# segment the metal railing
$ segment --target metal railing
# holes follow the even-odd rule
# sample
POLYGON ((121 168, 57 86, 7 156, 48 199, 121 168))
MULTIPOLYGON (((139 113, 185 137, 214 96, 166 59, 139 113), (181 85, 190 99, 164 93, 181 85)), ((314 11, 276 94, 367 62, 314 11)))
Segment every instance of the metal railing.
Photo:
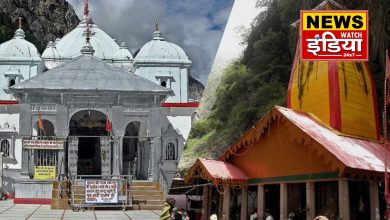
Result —
POLYGON ((70 183, 71 205, 74 211, 91 207, 114 207, 125 209, 132 206, 132 175, 75 175, 70 178, 70 183))
POLYGON ((168 193, 169 186, 168 185, 168 181, 162 169, 160 168, 159 182, 161 187, 162 192, 163 191, 164 199, 165 201, 166 196, 168 193))

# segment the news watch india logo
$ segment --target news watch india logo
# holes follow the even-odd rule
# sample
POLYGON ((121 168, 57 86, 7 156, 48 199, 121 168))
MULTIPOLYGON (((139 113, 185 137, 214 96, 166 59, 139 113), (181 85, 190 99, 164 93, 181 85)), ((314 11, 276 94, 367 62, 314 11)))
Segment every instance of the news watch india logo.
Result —
POLYGON ((368 60, 368 11, 362 10, 353 10, 342 11, 338 10, 314 11, 301 10, 301 56, 302 60, 368 60))

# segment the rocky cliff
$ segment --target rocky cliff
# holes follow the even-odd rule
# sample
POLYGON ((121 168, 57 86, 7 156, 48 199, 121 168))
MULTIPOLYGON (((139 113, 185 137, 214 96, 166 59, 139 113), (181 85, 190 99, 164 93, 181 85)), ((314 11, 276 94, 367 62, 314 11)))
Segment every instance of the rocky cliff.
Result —
POLYGON ((203 84, 198 80, 190 75, 189 76, 189 83, 188 81, 189 86, 188 89, 189 93, 188 95, 189 99, 191 99, 195 101, 200 101, 201 99, 205 88, 203 84))
POLYGON ((22 25, 26 35, 26 39, 36 45, 39 51, 42 52, 50 40, 54 40, 59 37, 61 37, 76 27, 79 22, 79 19, 72 7, 66 0, 0 0, 0 43, 8 40, 12 38, 14 33, 18 26, 18 17, 22 17, 22 25))

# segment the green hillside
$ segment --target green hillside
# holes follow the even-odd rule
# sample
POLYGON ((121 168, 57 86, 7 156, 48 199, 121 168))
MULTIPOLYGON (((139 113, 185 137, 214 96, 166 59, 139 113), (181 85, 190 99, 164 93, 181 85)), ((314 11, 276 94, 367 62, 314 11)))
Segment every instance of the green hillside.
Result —
MULTIPOLYGON (((296 1, 286 0, 269 0, 267 1, 259 1, 259 6, 266 6, 267 10, 258 15, 251 28, 246 35, 244 42, 247 46, 241 59, 232 64, 225 70, 221 84, 216 93, 217 97, 210 116, 206 119, 195 122, 192 127, 189 140, 184 151, 179 167, 181 172, 185 171, 198 157, 215 158, 225 151, 227 147, 275 105, 285 106, 286 100, 286 94, 296 46, 298 30, 290 25, 299 18, 299 10, 304 9, 312 9, 322 1, 316 0, 300 0, 296 1)), ((341 0, 337 2, 349 9, 368 9, 370 21, 370 66, 376 82, 380 103, 383 98, 383 71, 385 67, 385 50, 390 46, 390 2, 386 0, 359 0, 355 1, 341 0)))

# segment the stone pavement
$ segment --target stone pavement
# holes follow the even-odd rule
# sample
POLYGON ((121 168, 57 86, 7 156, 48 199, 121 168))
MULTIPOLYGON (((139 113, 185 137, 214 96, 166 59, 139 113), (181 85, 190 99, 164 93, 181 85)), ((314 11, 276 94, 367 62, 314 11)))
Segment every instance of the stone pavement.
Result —
POLYGON ((12 200, 8 200, 4 201, 0 201, 0 220, 20 220, 24 219, 35 220, 58 220, 62 219, 75 220, 93 220, 97 219, 102 220, 112 219, 127 220, 138 220, 136 219, 145 220, 158 220, 161 212, 160 210, 152 211, 131 211, 111 210, 107 211, 101 210, 92 211, 88 210, 85 211, 75 212, 71 210, 54 210, 50 209, 50 205, 36 205, 14 204, 12 200))

